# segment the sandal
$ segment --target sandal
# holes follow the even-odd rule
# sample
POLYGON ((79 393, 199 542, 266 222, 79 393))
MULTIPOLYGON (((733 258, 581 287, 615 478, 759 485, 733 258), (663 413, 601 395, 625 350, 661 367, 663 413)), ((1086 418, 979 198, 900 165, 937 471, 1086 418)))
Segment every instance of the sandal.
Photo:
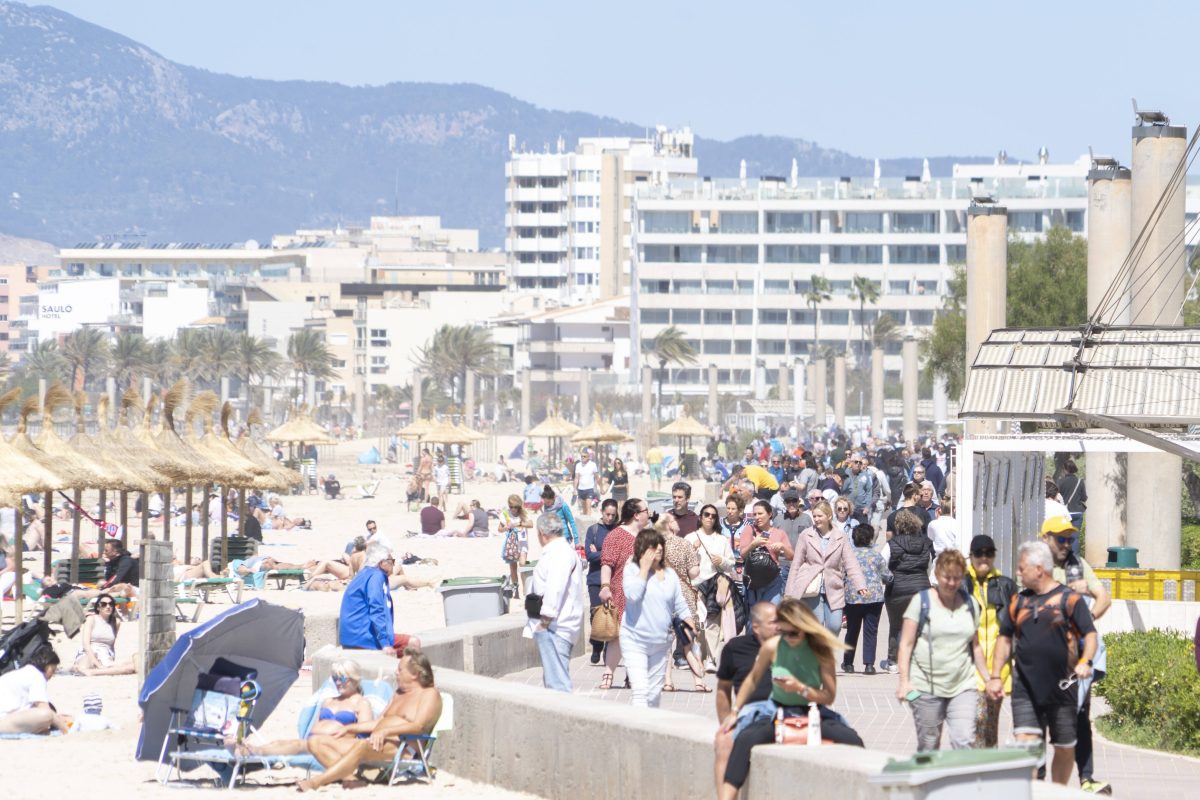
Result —
POLYGON ((675 687, 670 684, 664 684, 662 691, 665 692, 670 692, 672 693, 676 691, 675 687))
POLYGON ((712 689, 706 686, 704 683, 697 681, 694 688, 694 691, 700 693, 711 693, 712 689))
POLYGON ((612 673, 607 673, 602 676, 601 683, 596 687, 601 690, 608 690, 612 688, 613 677, 614 677, 612 673))

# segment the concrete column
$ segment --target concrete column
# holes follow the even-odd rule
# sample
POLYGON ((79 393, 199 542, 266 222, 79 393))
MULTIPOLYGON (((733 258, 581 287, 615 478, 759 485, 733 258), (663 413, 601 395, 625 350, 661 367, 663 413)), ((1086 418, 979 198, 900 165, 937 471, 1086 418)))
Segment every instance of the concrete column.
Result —
POLYGON ((834 378, 833 397, 834 419, 839 428, 845 430, 846 418, 846 359, 845 355, 837 355, 834 362, 834 378))
POLYGON ((783 401, 790 400, 790 392, 789 394, 791 380, 785 363, 781 361, 777 374, 777 399, 783 401))
MULTIPOLYGON (((1131 191, 1131 234, 1136 238, 1149 220, 1153 227, 1146 235, 1131 276, 1131 325, 1178 326, 1181 322, 1180 312, 1186 288, 1186 257, 1184 245, 1184 206, 1183 173, 1173 176, 1186 150, 1186 128, 1179 126, 1141 126, 1133 128, 1133 153, 1131 191)), ((1174 570, 1180 567, 1182 459, 1166 453, 1129 453, 1128 458, 1127 497, 1154 499, 1139 510, 1137 524, 1126 528, 1126 545, 1138 548, 1138 560, 1141 567, 1174 570)))
POLYGON ((810 361, 805 367, 807 391, 805 397, 807 401, 813 403, 815 409, 816 401, 816 366, 815 362, 810 361))
POLYGON ((756 400, 764 400, 767 398, 768 390, 766 383, 766 367, 764 362, 756 359, 754 369, 754 395, 756 400))
POLYGON ((229 400, 230 392, 230 379, 227 375, 220 378, 220 401, 222 405, 229 400))
POLYGON ((643 365, 642 370, 642 424, 645 426, 653 425, 655 421, 652 415, 652 407, 654 391, 653 369, 648 365, 643 365))
MULTIPOLYGON (((118 400, 118 395, 116 381, 113 377, 106 378, 106 385, 105 392, 109 399, 109 408, 115 412, 120 408, 118 400)), ((102 423, 107 423, 105 419, 102 423)))
POLYGON ((827 424, 826 412, 827 394, 826 382, 827 378, 827 364, 823 359, 819 359, 814 366, 814 401, 815 405, 814 418, 814 425, 818 428, 824 428, 827 424))
POLYGON ((316 399, 316 381, 315 376, 309 375, 305 375, 305 390, 304 401, 308 406, 311 414, 315 415, 316 399))
MULTIPOLYGON (((1006 323, 1007 219, 1007 208, 988 204, 973 204, 968 210, 967 245, 966 363, 968 375, 980 347, 992 330, 1004 327, 1006 323)), ((966 426, 967 435, 978 435, 997 432, 997 422, 989 420, 968 420, 966 426)), ((905 382, 906 420, 909 412, 907 406, 908 386, 905 382)), ((916 396, 914 383, 913 394, 914 405, 916 396)))
POLYGON ((421 418, 423 395, 423 374, 418 370, 413 370, 412 375, 412 412, 412 422, 421 418))
POLYGON ((871 357, 871 424, 873 436, 882 436, 884 429, 884 401, 885 397, 884 380, 884 352, 882 347, 873 347, 871 357))
POLYGON ((793 380, 793 414, 798 432, 804 428, 804 404, 806 397, 806 367, 797 359, 792 366, 793 380))
POLYGON ((933 413, 936 432, 939 437, 945 432, 945 427, 942 423, 948 418, 948 398, 946 382, 944 378, 934 375, 932 383, 932 397, 933 413))
POLYGON ((532 398, 531 383, 531 374, 528 368, 522 371, 521 380, 521 432, 524 433, 533 427, 531 413, 531 402, 532 398))
MULTIPOLYGON (((1129 280, 1128 275, 1109 293, 1130 248, 1131 238, 1131 171, 1116 165, 1094 166, 1088 175, 1087 306, 1090 314, 1097 315, 1102 322, 1123 325, 1129 322, 1129 280)), ((1089 563, 1099 565, 1107 561, 1107 548, 1124 544, 1126 536, 1126 493, 1127 455, 1118 453, 1095 452, 1087 454, 1084 460, 1084 480, 1089 492, 1085 521, 1087 531, 1084 556, 1089 563)))
POLYGON ((273 403, 274 389, 270 387, 263 387, 262 391, 263 399, 263 415, 269 424, 271 422, 273 411, 273 403))
POLYGON ((903 427, 903 436, 905 441, 912 442, 916 440, 919 434, 917 409, 918 401, 919 372, 918 359, 918 347, 917 340, 910 334, 905 337, 902 347, 903 427))
MULTIPOLYGON (((366 422, 367 385, 363 375, 356 375, 353 380, 354 410, 354 420, 355 424, 365 428, 366 422)), ((386 429, 386 423, 384 423, 384 429, 386 429)))
POLYGON ((579 405, 579 420, 581 427, 589 424, 591 420, 590 393, 590 371, 583 368, 580 372, 580 379, 578 405, 579 405))
POLYGON ((38 379, 38 394, 39 414, 45 414, 44 402, 45 396, 48 386, 47 380, 44 378, 38 379))
MULTIPOLYGON (((142 403, 143 407, 148 403, 153 390, 150 378, 144 376, 142 383, 142 403)), ((39 381, 39 393, 40 395, 44 394, 44 387, 41 381, 39 381)))
POLYGON ((716 432, 719 422, 718 375, 718 367, 714 364, 708 365, 708 390, 707 413, 707 424, 709 428, 716 432))
POLYGON ((462 420, 463 424, 468 427, 474 428, 475 422, 476 390, 477 375, 472 371, 468 370, 465 374, 463 419, 462 420))

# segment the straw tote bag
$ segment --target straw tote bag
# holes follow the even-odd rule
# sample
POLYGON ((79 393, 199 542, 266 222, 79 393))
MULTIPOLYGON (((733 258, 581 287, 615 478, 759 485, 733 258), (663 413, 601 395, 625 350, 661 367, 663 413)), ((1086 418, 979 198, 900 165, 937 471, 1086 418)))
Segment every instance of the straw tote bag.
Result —
POLYGON ((591 628, 590 639, 600 642, 608 642, 616 640, 619 635, 619 619, 617 609, 610 601, 594 609, 591 619, 591 628))

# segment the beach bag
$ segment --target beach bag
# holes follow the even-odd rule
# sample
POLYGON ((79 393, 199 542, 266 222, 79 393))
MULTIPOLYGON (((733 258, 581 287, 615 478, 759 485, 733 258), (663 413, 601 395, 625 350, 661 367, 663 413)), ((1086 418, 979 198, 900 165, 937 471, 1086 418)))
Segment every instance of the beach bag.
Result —
POLYGON ((768 586, 780 576, 780 567, 763 546, 752 549, 744 558, 743 575, 748 579, 750 588, 762 588, 768 586))
POLYGON ((11 629, 0 638, 0 675, 23 667, 36 652, 44 647, 50 646, 51 632, 48 624, 42 618, 32 618, 11 629))
POLYGON ((595 608, 592 613, 590 638, 595 641, 602 642, 615 641, 619 635, 619 617, 615 606, 609 602, 595 608))
POLYGON ((511 530, 507 533, 504 545, 502 555, 503 560, 510 563, 515 563, 519 560, 520 552, 519 534, 516 530, 511 530))

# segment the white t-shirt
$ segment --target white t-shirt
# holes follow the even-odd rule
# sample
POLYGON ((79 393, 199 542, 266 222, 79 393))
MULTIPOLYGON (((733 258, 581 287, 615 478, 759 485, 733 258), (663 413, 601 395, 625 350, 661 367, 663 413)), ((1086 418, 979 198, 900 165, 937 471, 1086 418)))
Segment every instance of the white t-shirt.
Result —
POLYGON ((435 481, 439 487, 447 487, 450 483, 450 471, 448 465, 444 464, 439 464, 434 469, 434 473, 435 481))
POLYGON ((952 517, 943 515, 930 522, 927 529, 929 537, 932 541, 935 557, 945 550, 959 549, 959 523, 952 517))
POLYGON ((390 540, 384 534, 377 530, 375 533, 367 537, 366 542, 369 549, 372 546, 381 547, 394 554, 395 550, 390 540))
POLYGON ((590 460, 586 462, 581 462, 576 465, 575 475, 578 482, 577 487, 580 490, 594 490, 596 487, 596 479, 599 469, 594 461, 590 460))
POLYGON ((28 709, 36 703, 49 703, 47 681, 42 671, 31 665, 27 666, 0 676, 0 716, 28 709))

